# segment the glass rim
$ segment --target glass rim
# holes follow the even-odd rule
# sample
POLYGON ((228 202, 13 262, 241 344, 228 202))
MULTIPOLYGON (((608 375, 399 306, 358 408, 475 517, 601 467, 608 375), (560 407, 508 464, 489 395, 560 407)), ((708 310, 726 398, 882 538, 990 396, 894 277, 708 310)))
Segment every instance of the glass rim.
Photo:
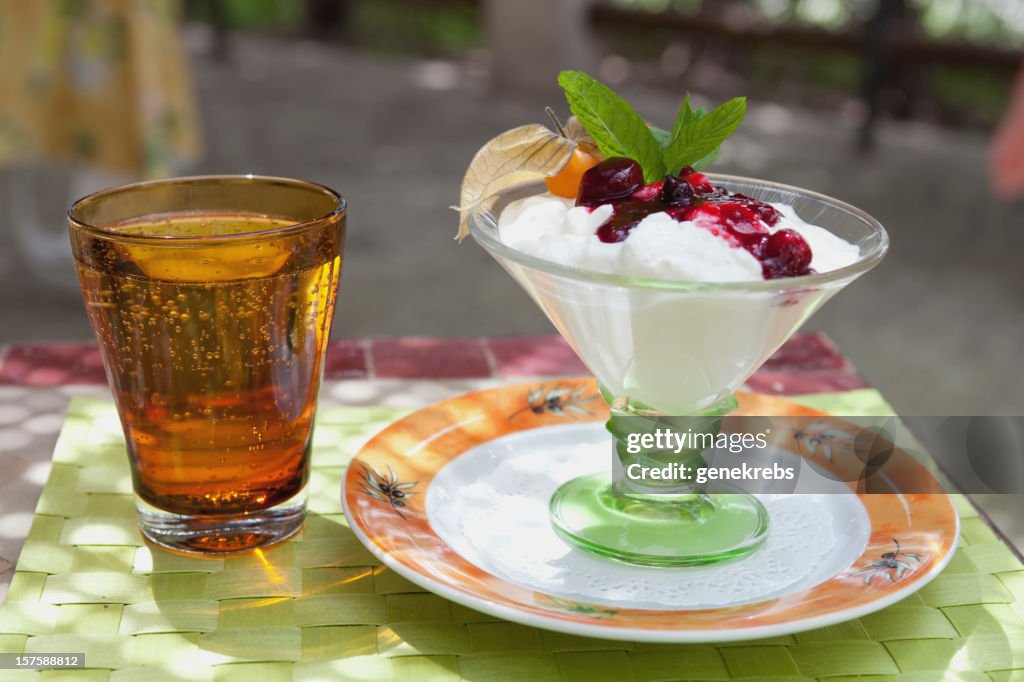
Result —
MULTIPOLYGON (((756 178, 716 173, 708 173, 710 178, 727 184, 731 182, 755 184, 766 189, 801 196, 841 210, 865 225, 879 239, 852 264, 833 270, 813 274, 767 280, 729 281, 722 282, 662 279, 616 274, 575 267, 536 257, 513 248, 487 233, 487 226, 497 227, 495 216, 487 209, 474 209, 468 219, 470 235, 486 250, 520 264, 549 274, 596 283, 626 287, 675 291, 702 290, 760 292, 778 292, 817 287, 858 276, 871 269, 881 261, 889 247, 888 234, 879 221, 861 209, 827 195, 790 185, 756 178)), ((528 182, 500 192, 497 196, 508 195, 530 189, 543 187, 542 182, 528 182)))
POLYGON ((108 187, 86 195, 73 202, 65 213, 70 228, 99 237, 115 240, 167 245, 189 243, 200 243, 213 244, 267 238, 275 238, 300 233, 343 215, 347 213, 347 200, 338 192, 325 185, 311 181, 277 176, 251 174, 224 174, 194 175, 142 181, 108 187), (200 183, 283 185, 312 190, 333 200, 335 206, 328 212, 315 218, 278 227, 224 235, 166 235, 126 234, 106 226, 93 225, 75 215, 85 204, 97 202, 112 198, 124 192, 161 186, 187 185, 200 183))

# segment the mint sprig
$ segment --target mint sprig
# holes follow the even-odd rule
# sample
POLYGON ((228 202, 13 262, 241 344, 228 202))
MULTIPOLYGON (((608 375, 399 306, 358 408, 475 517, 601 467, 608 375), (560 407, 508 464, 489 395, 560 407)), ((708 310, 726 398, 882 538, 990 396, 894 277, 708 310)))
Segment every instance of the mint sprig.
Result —
POLYGON ((663 178, 666 170, 663 159, 663 148, 644 121, 628 102, 606 86, 584 73, 575 71, 564 71, 559 74, 558 83, 563 89, 572 112, 585 128, 606 158, 619 156, 634 159, 642 166, 646 182, 652 182, 663 178))
POLYGON ((684 101, 673 128, 672 140, 665 150, 664 163, 669 169, 678 169, 687 166, 696 167, 706 160, 706 164, 714 160, 722 143, 739 127, 745 115, 746 109, 746 98, 735 98, 724 103, 710 112, 706 112, 702 109, 691 109, 688 96, 684 101))
POLYGON ((709 112, 699 107, 693 107, 689 95, 683 101, 671 131, 648 125, 631 105, 609 88, 585 73, 574 71, 562 71, 557 79, 564 91, 571 110, 583 125, 605 157, 622 156, 634 159, 643 169, 645 182, 661 180, 667 172, 676 173, 686 165, 699 170, 707 167, 718 157, 721 144, 740 126, 746 111, 746 98, 733 98, 709 112))

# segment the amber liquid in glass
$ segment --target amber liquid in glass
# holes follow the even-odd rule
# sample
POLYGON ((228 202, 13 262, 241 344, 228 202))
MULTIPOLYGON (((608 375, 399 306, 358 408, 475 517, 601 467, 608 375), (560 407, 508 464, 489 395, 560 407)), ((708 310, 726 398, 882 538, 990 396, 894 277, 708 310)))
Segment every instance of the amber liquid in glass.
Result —
MULTIPOLYGON (((192 515, 234 515, 266 509, 292 498, 308 481, 308 455, 322 359, 333 313, 341 261, 339 254, 340 231, 322 231, 320 235, 240 240, 229 245, 174 247, 121 243, 85 236, 78 268, 89 317, 107 364, 109 380, 124 425, 136 492, 149 504, 167 512, 192 515)), ((116 225, 118 235, 222 236, 285 227, 288 221, 241 214, 197 214, 189 213, 116 225)))

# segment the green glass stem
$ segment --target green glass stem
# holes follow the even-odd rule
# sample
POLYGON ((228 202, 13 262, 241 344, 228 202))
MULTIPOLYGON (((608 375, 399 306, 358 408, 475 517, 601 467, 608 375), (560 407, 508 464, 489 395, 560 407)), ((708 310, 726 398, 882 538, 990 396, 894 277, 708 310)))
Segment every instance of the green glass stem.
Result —
MULTIPOLYGON (((649 481, 641 488, 631 484, 629 490, 617 489, 605 473, 574 478, 558 488, 550 502, 551 522, 556 533, 572 546, 596 555, 634 564, 653 566, 691 566, 706 565, 739 558, 757 549, 767 536, 768 513, 754 496, 744 493, 707 493, 699 486, 684 479, 649 481)), ((724 416, 736 409, 735 397, 729 395, 699 414, 680 418, 662 414, 645 406, 609 400, 613 413, 606 426, 614 439, 616 452, 624 469, 631 464, 659 467, 675 463, 695 469, 705 465, 702 450, 694 448, 679 451, 646 449, 631 454, 626 443, 627 435, 665 428, 717 435, 724 416)))

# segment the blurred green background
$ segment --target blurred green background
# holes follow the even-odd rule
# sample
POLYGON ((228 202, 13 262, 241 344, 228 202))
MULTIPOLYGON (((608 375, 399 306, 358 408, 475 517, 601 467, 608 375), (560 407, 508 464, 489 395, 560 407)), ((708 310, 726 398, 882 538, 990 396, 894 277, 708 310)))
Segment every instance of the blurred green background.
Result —
POLYGON ((0 156, 0 321, 0 342, 91 339, 67 245, 63 213, 71 200, 104 186, 168 174, 251 173, 303 177, 335 187, 350 199, 350 225, 335 337, 419 335, 454 336, 554 333, 550 324, 507 275, 474 243, 454 244, 458 187, 473 153, 493 135, 526 122, 546 122, 545 105, 567 112, 554 78, 561 68, 584 68, 616 88, 650 121, 667 125, 687 91, 705 106, 742 94, 751 102, 746 122, 725 147, 715 170, 780 180, 835 196, 874 214, 892 234, 892 251, 878 268, 839 295, 806 325, 831 335, 867 378, 905 413, 1023 413, 1024 387, 1015 359, 1024 343, 1023 203, 992 197, 989 149, 1024 54, 1024 3, 1019 0, 188 0, 0 0, 0 96, 0 156), (39 139, 28 145, 5 121, 32 123, 39 139), (106 78, 120 78, 104 95, 87 97, 106 78), (30 34, 39 38, 4 54, 4 45, 30 34), (83 130, 76 117, 86 112, 102 130, 83 130), (99 163, 103 151, 122 164, 114 169, 99 163), (64 89, 37 106, 58 81, 64 89))

